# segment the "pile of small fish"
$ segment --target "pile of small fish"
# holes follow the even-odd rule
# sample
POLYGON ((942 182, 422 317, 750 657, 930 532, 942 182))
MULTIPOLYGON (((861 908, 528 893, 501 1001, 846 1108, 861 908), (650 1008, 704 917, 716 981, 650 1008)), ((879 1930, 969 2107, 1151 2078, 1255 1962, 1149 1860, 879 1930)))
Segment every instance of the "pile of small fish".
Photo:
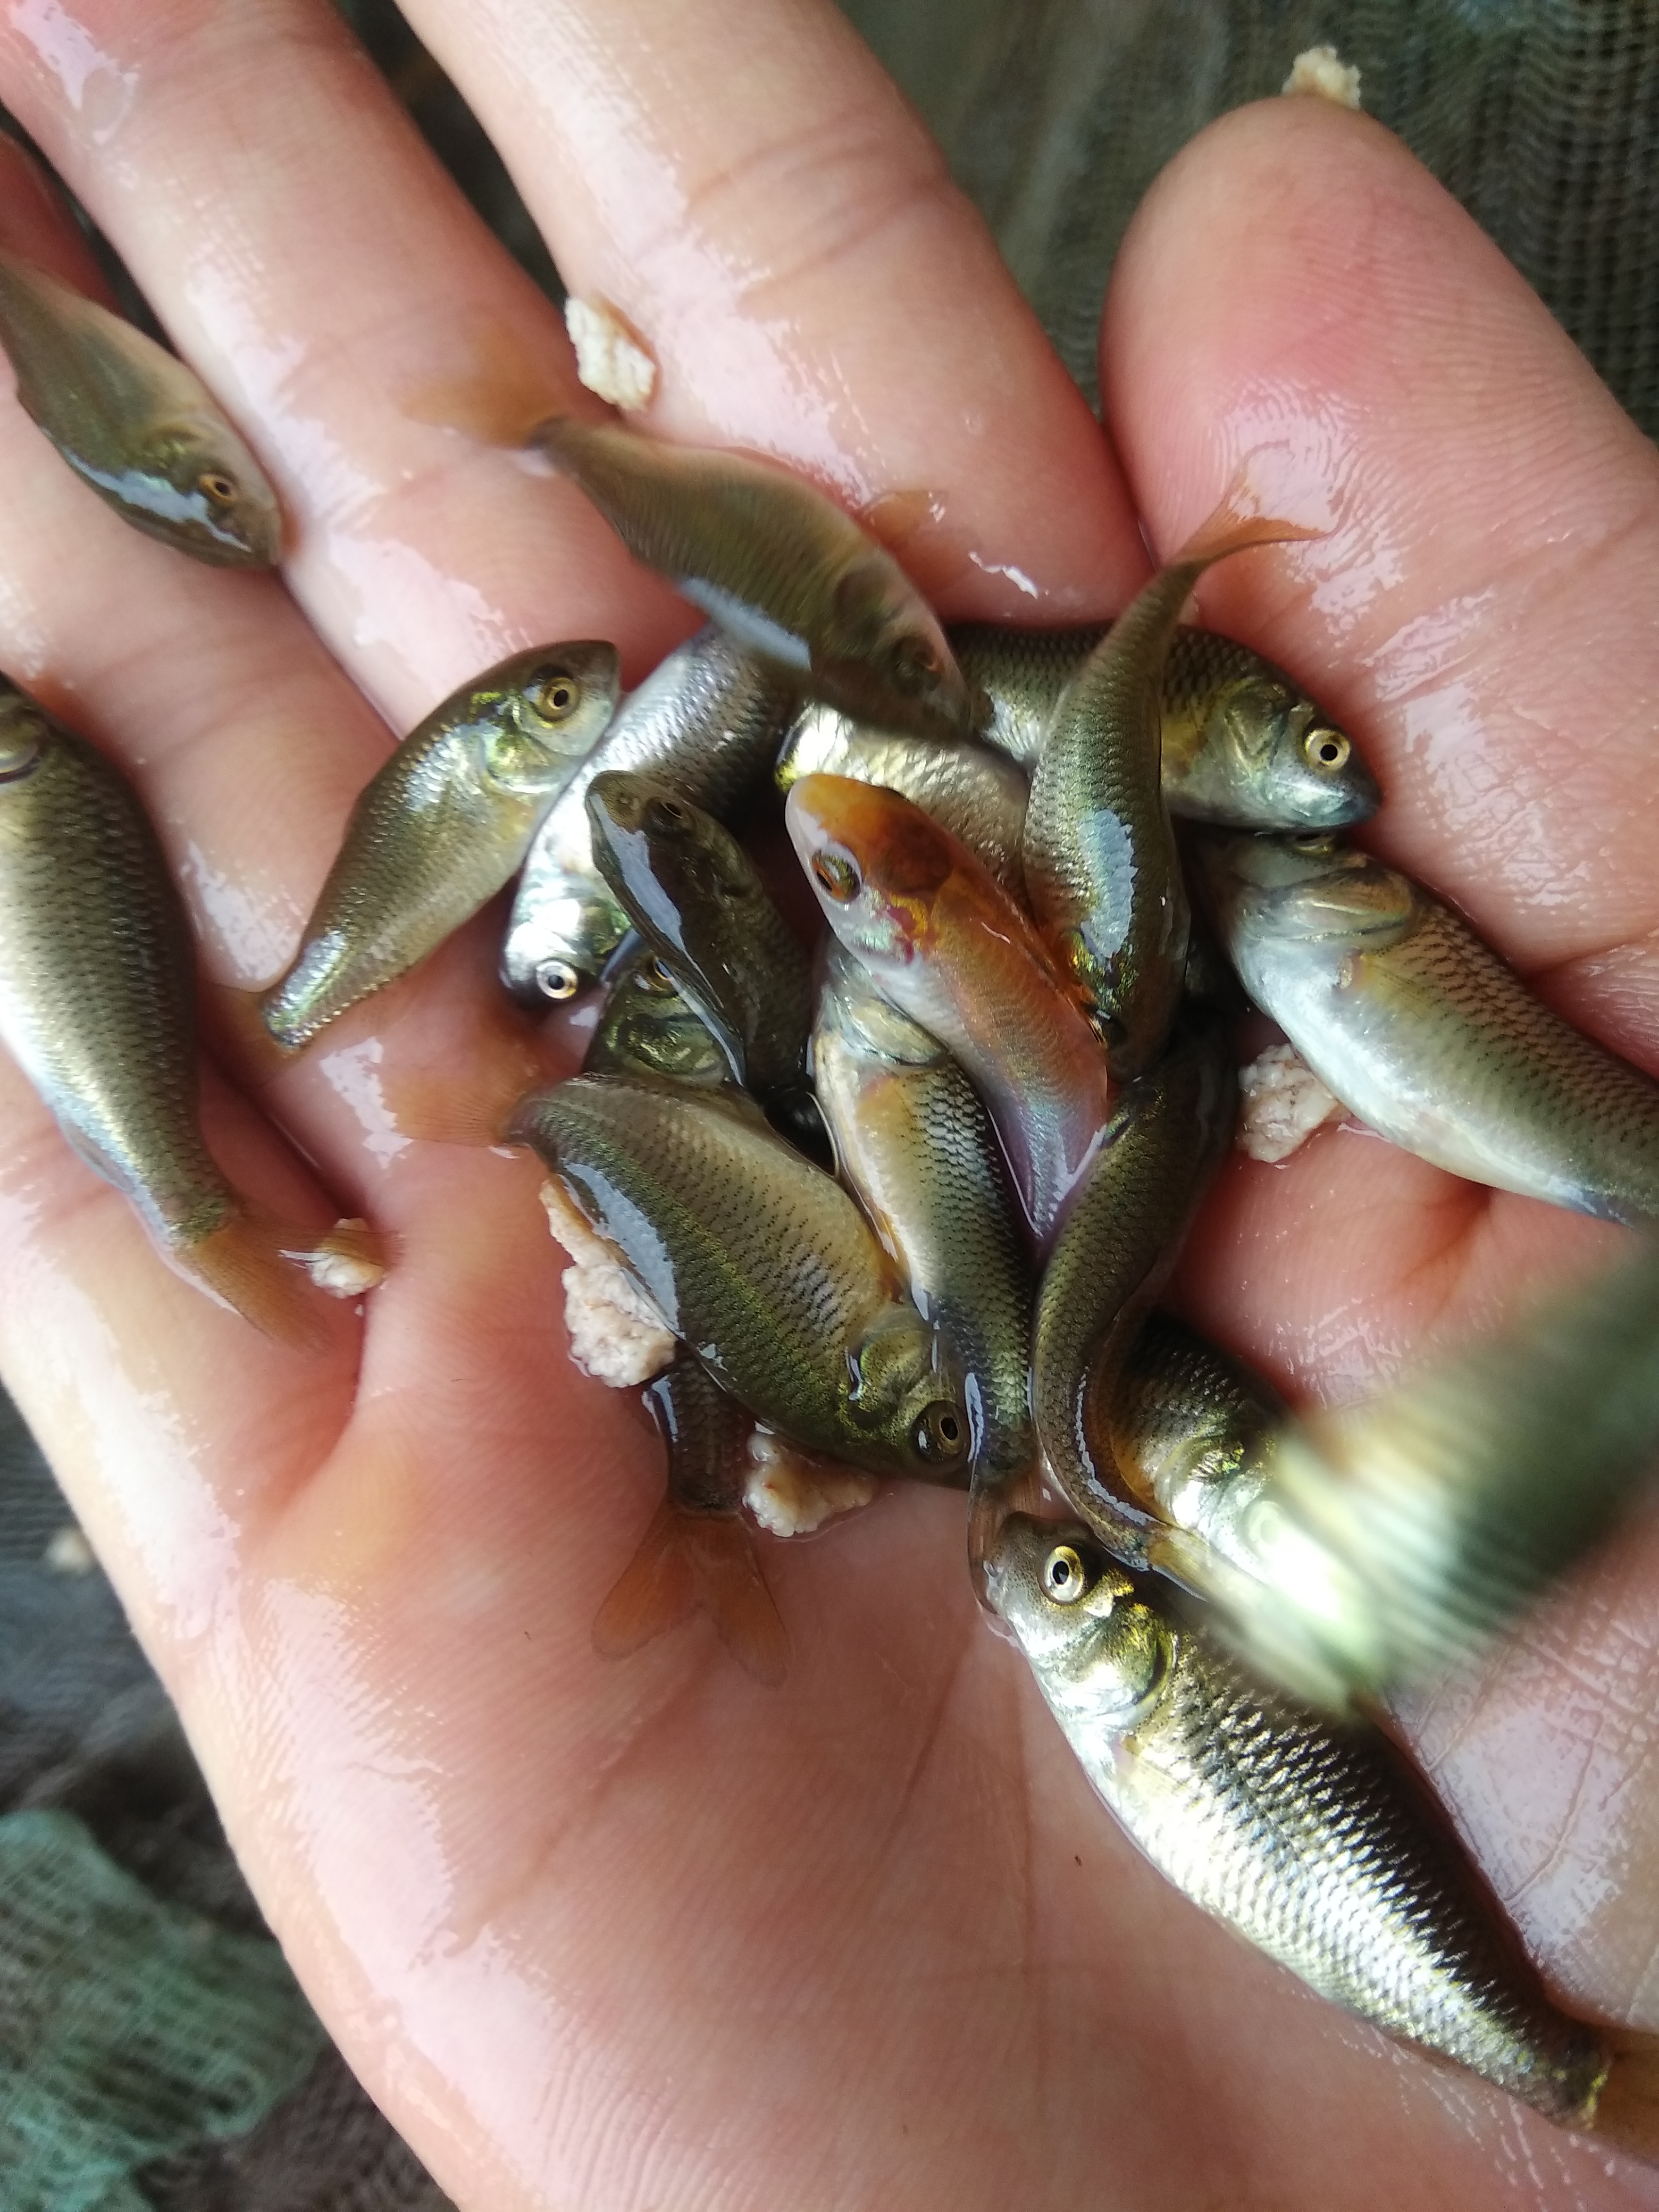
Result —
MULTIPOLYGON (((1659 2057, 1650 2042, 1587 2026, 1553 2005, 1447 1825, 1372 1714, 1388 1696, 1470 1649, 1608 1525, 1659 1443, 1659 1258, 1647 1239, 1623 1267, 1368 1404, 1300 1424, 1261 1379, 1154 1307, 1237 1118, 1231 1025, 1249 993, 1347 1110, 1454 1174, 1634 1225, 1659 1214, 1659 1087, 1547 1012, 1444 904, 1341 838, 1381 798, 1351 741, 1281 670, 1179 617, 1212 562, 1308 532, 1222 510, 1103 631, 945 630, 888 551, 823 495, 772 465, 559 418, 536 434, 631 547, 712 618, 620 704, 615 649, 590 641, 526 652, 463 687, 405 739, 364 792, 295 959, 258 1001, 266 1050, 289 1056, 416 963, 520 874, 502 967, 510 990, 538 1008, 605 988, 582 1073, 494 1103, 483 1133, 534 1147, 577 1275, 609 1273, 668 1452, 667 1498, 595 1626, 602 1650, 630 1650, 700 1603, 752 1674, 781 1680, 789 1645, 740 1513, 757 1456, 921 1480, 967 1490, 969 1565, 1101 1796, 1155 1864, 1191 1898, 1348 2009, 1502 2086, 1554 2120, 1659 2159, 1659 2057), (830 930, 817 971, 749 854, 723 822, 771 768, 794 849, 830 930), (1212 936, 1190 912, 1183 848, 1206 889, 1212 936)), ((225 1182, 197 1127, 189 933, 155 837, 127 786, 96 752, 12 685, 0 701, 0 1033, 82 1155, 127 1193, 171 1259, 263 1328, 305 1336, 304 1279, 359 1296, 383 1264, 366 1224, 308 1237, 264 1220, 225 1182)), ((19 264, 0 260, 0 326, 26 405, 89 483, 137 525, 211 561, 275 559, 277 510, 251 457, 188 372, 103 312, 19 264)))

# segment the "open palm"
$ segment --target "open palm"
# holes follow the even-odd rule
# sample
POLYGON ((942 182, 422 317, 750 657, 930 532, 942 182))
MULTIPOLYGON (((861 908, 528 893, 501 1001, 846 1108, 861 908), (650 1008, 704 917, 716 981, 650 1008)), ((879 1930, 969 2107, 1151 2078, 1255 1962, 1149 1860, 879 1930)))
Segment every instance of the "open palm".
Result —
MULTIPOLYGON (((971 2207, 1612 2206, 1659 2202, 1659 2183, 1329 2012, 1168 1893, 1114 1832, 967 1584, 960 1498, 915 1490, 768 1564, 796 1655, 782 1690, 758 1689, 699 1626, 607 1664, 588 1631, 661 1480, 655 1443, 629 1403, 573 1372, 531 1163, 407 1140, 386 1102, 400 1073, 454 1070, 474 1044, 493 951, 480 922, 375 1022, 320 1046, 256 1105, 216 1079, 209 1124, 225 1162, 268 1204, 368 1213, 399 1241, 392 1276, 320 1356, 273 1346, 167 1273, 122 1201, 73 1158, 17 1073, 0 1069, 0 1343, 5 1370, 176 1697, 259 1897, 313 1999, 368 2084, 461 2203, 492 2212, 971 2207)), ((662 369, 653 430, 780 453, 857 507, 897 491, 933 495, 903 556, 950 616, 1056 622, 1109 612, 1146 573, 1135 514, 1168 551, 1248 467, 1261 504, 1327 534, 1237 562, 1204 587, 1205 617, 1287 663, 1357 733, 1390 795, 1373 842, 1462 904, 1555 1004, 1637 1061, 1659 1066, 1658 468, 1528 289, 1401 148, 1365 121, 1303 100, 1249 109, 1206 133, 1157 187, 1120 260, 1103 347, 1109 447, 906 108, 832 10, 806 0, 426 0, 409 10, 503 149, 574 291, 610 299, 647 337, 662 369)), ((478 227, 319 0, 82 0, 12 11, 0 34, 0 92, 95 210, 169 328, 270 466, 294 527, 287 581, 199 570, 122 529, 8 404, 1 410, 0 663, 130 765, 163 827, 216 981, 252 987, 282 965, 387 732, 500 654, 554 637, 614 636, 635 681, 693 617, 627 560, 579 496, 487 441, 580 399, 557 317, 478 227)), ((1471 1688, 1419 1717, 1426 1756, 1546 1968, 1580 2009, 1656 2026, 1657 1552, 1634 1536, 1471 1688)), ((1620 1234, 1455 1183, 1355 1130, 1327 1131, 1281 1170, 1232 1164, 1207 1209, 1177 1285, 1190 1316, 1300 1390, 1345 1396, 1620 1234)), ((89 282, 73 237, 7 153, 0 241, 89 282)))

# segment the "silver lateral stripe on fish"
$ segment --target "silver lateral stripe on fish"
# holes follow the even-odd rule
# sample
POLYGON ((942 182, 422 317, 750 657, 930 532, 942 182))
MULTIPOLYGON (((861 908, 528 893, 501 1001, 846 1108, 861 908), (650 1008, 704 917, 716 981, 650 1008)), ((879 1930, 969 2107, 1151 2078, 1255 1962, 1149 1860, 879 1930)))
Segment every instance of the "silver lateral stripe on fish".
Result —
POLYGON ((672 579, 684 593, 802 690, 884 726, 941 738, 967 730, 969 699, 937 618, 892 556, 827 495, 776 463, 748 454, 672 445, 618 428, 556 416, 539 426, 532 441, 594 501, 635 556, 672 579))
POLYGON ((0 253, 0 338, 16 373, 18 399, 72 469, 131 526, 212 565, 270 568, 281 557, 281 519, 275 493, 251 452, 193 371, 133 325, 27 263, 0 253))
POLYGON ((1619 2130, 1627 2087, 1650 2108, 1656 2069, 1652 2046, 1637 2051, 1554 2006, 1447 1822, 1378 1728, 1333 1722, 1257 1684, 1233 1657, 1171 1611, 1166 1585, 1139 1580, 1103 1558, 1085 1530, 1014 1516, 1006 1522, 990 1565, 988 1589, 1093 1787, 1145 1855, 1184 1895, 1332 2001, 1395 2036, 1467 2068, 1567 2128, 1619 2130))
POLYGON ((794 702, 793 696, 762 662, 723 631, 709 627, 679 646, 622 703, 603 738, 551 809, 532 844, 514 898, 501 957, 501 977, 513 994, 532 1005, 568 1000, 594 980, 628 928, 627 918, 605 884, 594 859, 585 797, 592 778, 604 771, 637 769, 667 780, 678 793, 719 817, 768 759, 794 702))
POLYGON ((880 996, 853 957, 832 939, 813 1034, 813 1063, 818 1097, 835 1143, 838 1165, 903 1270, 910 1295, 924 1315, 944 1330, 969 1387, 975 1468, 999 1483, 1028 1468, 1036 1453, 1026 1386, 1033 1289, 1018 1206, 990 1118, 963 1073, 943 1046, 880 996))
POLYGON ((618 690, 618 657, 609 642, 584 641, 535 647, 501 662, 448 696, 401 743, 358 797, 337 856, 288 971, 260 995, 260 1011, 267 1030, 283 1051, 296 1051, 348 1008, 408 970, 480 909, 518 869, 543 817, 590 754, 612 715, 618 690))
POLYGON ((1224 947, 1253 998, 1281 1027, 1315 1074, 1351 1113, 1407 1151, 1462 1177, 1626 1224, 1659 1215, 1659 1085, 1549 1011, 1455 913, 1406 875, 1328 837, 1204 839, 1200 856, 1224 947))

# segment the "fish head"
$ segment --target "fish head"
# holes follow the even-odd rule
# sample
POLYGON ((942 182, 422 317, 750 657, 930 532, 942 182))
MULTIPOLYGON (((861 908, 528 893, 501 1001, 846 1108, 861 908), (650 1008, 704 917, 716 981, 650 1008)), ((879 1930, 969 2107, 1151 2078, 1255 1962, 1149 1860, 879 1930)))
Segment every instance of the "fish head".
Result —
POLYGON ((957 868, 955 842, 918 807, 892 791, 843 777, 816 775, 802 777, 792 788, 786 805, 786 826, 830 926, 842 943, 876 976, 909 967, 927 948, 935 896, 957 868))
POLYGON ((1382 799, 1380 787, 1347 736, 1300 690, 1272 674, 1253 671, 1224 685, 1206 726, 1212 743, 1218 736, 1235 756, 1246 791, 1251 826, 1325 832, 1358 823, 1375 814, 1382 799))
POLYGON ((971 726, 974 703, 939 623, 896 562, 884 551, 874 550, 848 566, 836 581, 830 618, 812 655, 812 690, 854 718, 924 737, 945 738, 965 734, 971 726))
POLYGON ((608 883, 647 931, 660 940, 691 953, 702 917, 713 909, 723 927, 740 927, 743 910, 764 896, 757 877, 731 834, 714 817, 654 778, 635 771, 607 770, 592 779, 585 799, 595 859, 608 883))
POLYGON ((52 743, 52 724, 46 711, 23 690, 0 677, 0 804, 8 790, 28 781, 44 760, 52 743))
POLYGON ((965 1482, 970 1450, 970 1425, 960 1384, 939 1365, 939 1344, 934 1330, 912 1306, 896 1303, 879 1316, 848 1352, 850 1385, 847 1410, 855 1428, 867 1439, 870 1461, 883 1460, 892 1473, 936 1483, 965 1482))
POLYGON ((537 1008, 568 1002, 599 980, 605 961, 627 933, 628 920, 598 878, 567 874, 539 883, 533 908, 515 919, 503 946, 500 969, 505 987, 520 1003, 537 1008))
POLYGON ((892 1063, 906 1067, 936 1066, 947 1057, 945 1048, 915 1021, 881 996, 860 960, 832 933, 824 955, 814 1036, 845 1049, 860 1062, 892 1063))
POLYGON ((729 1079, 727 1058, 712 1033, 681 994, 677 983, 651 951, 633 937, 625 957, 619 955, 607 969, 608 995, 584 1063, 584 1073, 644 1073, 700 1086, 718 1087, 729 1079))
POLYGON ((1331 834, 1311 832, 1295 835, 1243 836, 1199 840, 1200 862, 1224 936, 1236 957, 1241 945, 1260 941, 1370 951, 1396 941, 1412 927, 1417 897, 1409 879, 1331 834))
POLYGON ((1008 1625, 1052 1700, 1062 1704, 1085 1700, 1091 1715, 1125 1728, 1156 1698, 1174 1656, 1174 1632, 1162 1614, 1139 1595, 1134 1579, 1107 1554, 1082 1524, 1057 1523, 1013 1512, 1005 1518, 985 1561, 986 1593, 991 1605, 1008 1625))
POLYGON ((222 420, 187 416, 158 424, 135 450, 133 467, 106 488, 117 493, 145 531, 213 565, 264 568, 276 565, 282 552, 282 518, 275 493, 249 449, 222 420))
POLYGON ((605 641, 579 641, 534 648, 501 662, 439 711, 476 734, 481 772, 488 783, 507 792, 537 793, 561 787, 603 734, 615 710, 620 687, 620 661, 615 646, 605 641))

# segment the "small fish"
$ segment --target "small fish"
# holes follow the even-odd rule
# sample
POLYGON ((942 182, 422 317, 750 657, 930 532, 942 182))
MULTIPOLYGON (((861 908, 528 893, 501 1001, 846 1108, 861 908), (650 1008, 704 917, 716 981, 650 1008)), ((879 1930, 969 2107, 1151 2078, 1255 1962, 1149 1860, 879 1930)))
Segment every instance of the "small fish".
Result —
POLYGON ((1138 1488, 1151 1481, 1158 1507, 1179 1527, 1154 1547, 1155 1564, 1216 1604, 1228 1635, 1252 1664, 1303 1698, 1340 1711, 1358 1698, 1382 1703, 1432 1682, 1476 1652, 1599 1540, 1652 1485, 1659 1461, 1659 1244, 1645 1236, 1629 1259, 1533 1304, 1492 1335, 1457 1349, 1358 1403, 1291 1420, 1258 1378, 1189 1335, 1172 1359, 1148 1334, 1140 1374, 1127 1376, 1109 1411, 1118 1465, 1138 1488))
POLYGON ((193 372, 131 325, 29 264, 0 253, 0 340, 15 370, 19 402, 76 473, 131 526, 206 563, 269 568, 281 557, 281 518, 275 493, 250 451, 193 372))
POLYGON ((969 1426, 960 1385, 939 1366, 937 1333, 904 1297, 893 1267, 850 1196, 769 1128, 756 1109, 717 1096, 585 1074, 523 1098, 507 1135, 534 1148, 590 1225, 613 1249, 680 1340, 756 1419, 803 1447, 878 1473, 945 1482, 965 1480, 969 1426))
POLYGON ((623 429, 559 417, 539 425, 532 441, 594 501, 636 558, 668 576, 680 591, 799 690, 869 721, 927 738, 966 732, 969 698, 936 617, 891 555, 824 494, 775 463, 738 453, 673 446, 623 429))
POLYGON ((1150 1559, 1146 1517, 1133 1511, 1111 1451, 1107 1412, 1136 1335, 1173 1266, 1207 1183, 1230 1143, 1236 1109, 1236 1085, 1224 1024, 1194 1010, 1155 1068, 1120 1095, 1090 1170, 1054 1243, 1039 1288, 1032 1344, 1032 1403, 1037 1430, 1051 1474, 1069 1502, 1112 1547, 1139 1567, 1150 1559))
POLYGON ((538 647, 514 655, 452 694, 405 738, 360 795, 337 855, 289 969, 260 996, 265 1027, 283 1052, 295 1053, 348 1008, 408 970, 480 909, 520 867, 540 820, 602 734, 617 702, 618 655, 609 643, 582 641, 538 647))
POLYGON ((1314 1073, 1353 1115, 1407 1151, 1455 1175, 1627 1224, 1659 1215, 1659 1085, 1551 1012, 1456 915, 1408 877, 1330 838, 1206 838, 1200 856, 1224 947, 1254 999, 1282 1028, 1314 1073))
POLYGON ((793 694, 755 656, 712 626, 678 647, 622 704, 603 738, 547 815, 532 844, 514 903, 501 961, 502 980, 516 998, 535 1006, 568 1000, 597 979, 607 957, 627 933, 627 918, 599 874, 592 852, 585 794, 594 775, 610 770, 639 769, 667 781, 678 793, 719 816, 727 809, 768 757, 793 704, 793 694))
POLYGON ((320 1313, 289 1264, 311 1271, 318 1286, 355 1296, 383 1273, 365 1224, 343 1222, 323 1238, 268 1217, 235 1191, 208 1150, 199 1125, 194 951, 187 921, 159 842, 131 786, 103 757, 6 679, 0 678, 0 1039, 33 1084, 77 1154, 129 1199, 157 1242, 179 1268, 272 1336, 304 1346, 321 1336, 320 1313))
POLYGON ((714 817, 660 782, 637 772, 605 771, 590 782, 586 801, 595 858, 611 889, 676 984, 724 1047, 732 1079, 767 1105, 810 1107, 806 1048, 812 1016, 812 978, 806 952, 766 892, 757 872, 737 840, 714 817))
POLYGON ((1162 690, 1166 659, 1182 607, 1200 576, 1216 561, 1243 550, 1309 534, 1284 523, 1216 519, 1137 596, 1079 671, 1057 708, 1033 774, 1024 848, 1028 896, 1040 927, 1107 1048, 1114 1074, 1130 1078, 1149 1066, 1164 1043, 1179 998, 1190 923, 1183 877, 1162 787, 1162 690))
MULTIPOLYGON (((1182 624, 1176 629, 1165 660, 1160 691, 1163 797, 1172 815, 1244 829, 1310 830, 1346 828, 1370 817, 1381 804, 1381 790, 1350 738, 1283 670, 1253 650, 1218 634, 1182 624)), ((983 697, 978 732, 986 741, 1030 768, 1039 757, 1055 708, 1067 685, 1106 634, 1106 625, 1026 631, 977 624, 948 627, 946 634, 969 689, 983 697)))
POLYGON ((1005 1484, 1031 1466, 1036 1447, 1028 1401, 1028 1368, 1033 1288, 1017 1206, 992 1123, 963 1072, 939 1042, 878 994, 857 962, 833 940, 812 1039, 815 1079, 842 1172, 903 1271, 910 1297, 946 1337, 968 1388, 975 1483, 1005 1484))
POLYGON ((1151 1863, 1188 1898, 1328 1998, 1395 2037, 1466 2067, 1553 2120, 1651 2160, 1659 2158, 1659 2043, 1579 2021, 1554 2005, 1445 1818, 1378 1727, 1333 1722, 1259 1685, 1230 1654, 1173 1611, 1166 1585, 1137 1578, 1103 1556, 1086 1530, 1010 1516, 989 1564, 988 1589, 1095 1790, 1151 1863))
POLYGON ((1027 779, 1014 763, 990 747, 965 739, 947 744, 872 728, 820 702, 807 702, 791 726, 774 770, 778 787, 786 793, 806 774, 830 774, 898 791, 972 849, 994 878, 1018 899, 1024 897, 1021 848, 1027 797, 1027 779))
POLYGON ((708 1613, 726 1647, 751 1677, 770 1686, 782 1683, 789 1666, 789 1642, 740 1512, 750 1466, 747 1447, 754 1420, 692 1358, 683 1354, 641 1394, 668 1451, 667 1489, 633 1558, 605 1599, 594 1622, 593 1644, 605 1656, 622 1656, 636 1650, 699 1608, 708 1613))
POLYGON ((721 1089, 732 1081, 728 1057, 721 1045, 652 951, 635 938, 626 940, 606 974, 606 1001, 583 1060, 584 1074, 647 1075, 700 1088, 721 1089))
POLYGON ((897 793, 841 777, 807 775, 793 785, 785 808, 787 830, 836 937, 866 965, 881 994, 950 1048, 990 1109, 1034 1238, 1045 1244, 1094 1154, 1108 1115, 1108 1073, 1099 1044, 1026 916, 964 845, 897 793))

